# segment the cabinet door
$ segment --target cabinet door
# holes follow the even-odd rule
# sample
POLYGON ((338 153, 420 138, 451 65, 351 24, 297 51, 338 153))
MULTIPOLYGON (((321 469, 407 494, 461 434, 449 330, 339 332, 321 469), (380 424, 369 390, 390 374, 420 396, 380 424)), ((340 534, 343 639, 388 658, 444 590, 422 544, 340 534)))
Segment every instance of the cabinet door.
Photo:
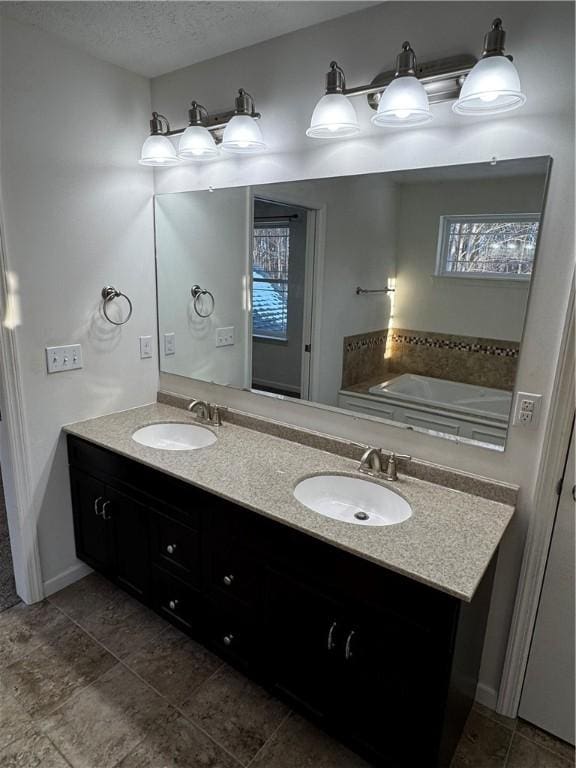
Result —
POLYGON ((149 508, 123 493, 107 487, 106 492, 107 503, 104 508, 104 520, 111 526, 114 549, 114 567, 116 580, 128 591, 143 602, 148 600, 150 589, 149 519, 149 508))
POLYGON ((94 568, 110 574, 112 563, 112 554, 110 532, 109 526, 104 516, 104 505, 107 499, 106 487, 103 483, 76 469, 71 469, 71 481, 76 549, 77 556, 94 568))
POLYGON ((337 704, 341 662, 339 651, 344 637, 345 623, 340 606, 311 587, 275 571, 268 571, 266 579, 266 617, 268 624, 268 663, 272 679, 281 690, 320 717, 328 715, 337 704))

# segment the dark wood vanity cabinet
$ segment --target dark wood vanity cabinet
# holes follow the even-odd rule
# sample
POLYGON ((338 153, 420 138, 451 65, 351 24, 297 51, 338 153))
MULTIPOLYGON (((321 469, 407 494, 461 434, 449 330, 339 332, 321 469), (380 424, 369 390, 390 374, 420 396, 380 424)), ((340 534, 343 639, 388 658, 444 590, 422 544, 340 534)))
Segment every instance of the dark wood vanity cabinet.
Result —
POLYGON ((491 573, 486 576, 472 604, 464 604, 449 595, 392 572, 157 471, 70 435, 68 441, 77 555, 160 614, 252 677, 379 766, 394 768, 430 768, 448 766, 473 699, 479 667, 491 584, 491 573))

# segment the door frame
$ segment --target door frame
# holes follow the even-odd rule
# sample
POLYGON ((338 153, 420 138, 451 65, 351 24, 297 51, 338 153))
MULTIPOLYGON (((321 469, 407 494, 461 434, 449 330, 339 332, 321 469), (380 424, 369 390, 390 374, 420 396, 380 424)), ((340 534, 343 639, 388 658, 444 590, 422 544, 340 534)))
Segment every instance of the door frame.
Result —
POLYGON ((548 553, 553 530, 558 499, 558 483, 562 477, 571 433, 574 413, 575 369, 575 284, 573 275, 567 312, 563 329, 558 366, 556 372, 549 418, 536 483, 534 503, 534 512, 527 534, 514 610, 497 702, 497 711, 509 717, 517 717, 520 700, 546 567, 548 553))
POLYGON ((29 454, 22 380, 17 341, 17 317, 14 323, 15 327, 6 327, 6 314, 8 309, 13 310, 17 299, 14 282, 18 277, 10 272, 7 257, 2 200, 0 192, 0 403, 2 422, 2 470, 9 532, 17 594, 27 604, 43 600, 44 592, 38 543, 37 525, 33 511, 33 492, 30 481, 31 476, 31 459, 29 454))

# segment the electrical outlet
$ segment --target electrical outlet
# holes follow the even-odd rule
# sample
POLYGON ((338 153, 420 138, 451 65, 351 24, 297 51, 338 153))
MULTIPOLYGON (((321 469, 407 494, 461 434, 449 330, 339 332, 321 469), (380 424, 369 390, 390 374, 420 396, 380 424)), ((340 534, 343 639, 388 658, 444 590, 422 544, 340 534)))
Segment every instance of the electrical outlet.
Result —
POLYGON ((164 355, 166 356, 175 355, 175 333, 164 333, 164 355))
POLYGON ((140 350, 140 358, 143 359, 152 358, 152 336, 139 336, 140 350))
POLYGON ((47 369, 48 373, 52 373, 61 372, 69 370, 81 369, 83 366, 81 345, 76 344, 57 347, 46 347, 46 353, 47 369))
POLYGON ((216 331, 216 347, 220 347, 225 346, 234 345, 234 327, 226 327, 222 328, 218 328, 216 331))
POLYGON ((516 396, 514 411, 513 425, 520 426, 526 428, 533 429, 537 427, 539 421, 542 395, 520 392, 518 392, 516 396))

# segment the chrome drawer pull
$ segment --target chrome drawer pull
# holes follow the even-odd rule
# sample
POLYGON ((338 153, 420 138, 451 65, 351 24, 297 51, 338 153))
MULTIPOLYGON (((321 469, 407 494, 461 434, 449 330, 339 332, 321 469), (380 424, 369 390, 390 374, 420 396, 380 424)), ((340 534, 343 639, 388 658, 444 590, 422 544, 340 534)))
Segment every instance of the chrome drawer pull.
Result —
POLYGON ((110 504, 110 503, 109 499, 103 503, 101 514, 104 520, 107 521, 111 519, 111 515, 106 512, 107 509, 110 504))
POLYGON ((177 547, 176 544, 169 544, 168 546, 167 544, 166 550, 168 554, 173 555, 177 547))
POLYGON ((234 635, 232 634, 224 635, 223 642, 225 646, 230 646, 232 643, 234 639, 234 635))
POLYGON ((355 630, 351 630, 347 638, 345 646, 345 660, 349 661, 353 654, 351 646, 352 640, 355 634, 355 630))
POLYGON ((175 600, 170 600, 168 604, 168 606, 172 611, 176 611, 179 602, 176 598, 175 600))
POLYGON ((337 627, 337 622, 333 622, 329 630, 327 640, 327 647, 329 651, 333 650, 335 646, 334 637, 334 633, 337 627))
POLYGON ((94 504, 94 511, 97 516, 100 516, 102 513, 98 509, 98 505, 100 501, 102 501, 103 498, 104 497, 100 496, 95 499, 94 504))
POLYGON ((228 587, 231 586, 235 578, 233 574, 228 575, 224 576, 223 581, 224 585, 228 587))

